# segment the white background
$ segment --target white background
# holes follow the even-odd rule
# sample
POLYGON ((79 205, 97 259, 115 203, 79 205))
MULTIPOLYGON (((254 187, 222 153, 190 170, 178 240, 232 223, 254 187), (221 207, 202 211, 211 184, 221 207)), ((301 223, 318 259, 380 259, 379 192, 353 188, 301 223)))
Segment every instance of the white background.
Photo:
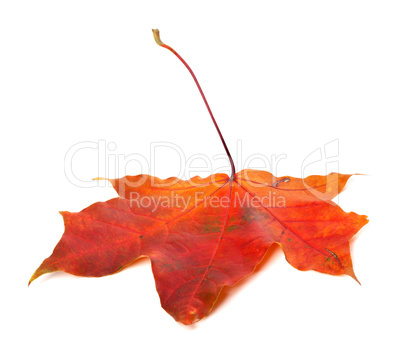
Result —
MULTIPOLYGON (((1 291, 1 343, 8 346, 36 345, 47 346, 130 346, 149 345, 202 346, 225 345, 316 346, 401 345, 401 232, 400 213, 402 53, 402 7, 399 1, 141 1, 52 1, 2 1, 0 7, 1 217, 0 221, 1 291), (60 273, 43 276, 27 288, 28 279, 44 258, 49 256, 64 230, 59 210, 78 211, 97 201, 102 201, 117 196, 111 187, 84 188, 73 184, 65 174, 65 156, 71 146, 84 141, 114 143, 112 157, 140 154, 149 159, 151 142, 168 141, 180 146, 186 157, 200 153, 210 158, 224 151, 191 77, 174 55, 156 45, 152 36, 151 28, 160 28, 162 40, 173 47, 186 59, 197 75, 233 155, 237 157, 236 142, 241 139, 243 159, 258 152, 267 156, 287 154, 275 169, 278 175, 302 176, 303 159, 333 141, 340 145, 334 164, 339 172, 367 174, 353 177, 337 201, 344 210, 369 215, 370 223, 351 241, 354 266, 362 287, 348 277, 334 277, 309 271, 301 272, 289 266, 278 246, 272 249, 256 272, 233 288, 226 289, 211 314, 195 325, 188 327, 174 321, 160 306, 148 260, 143 260, 116 275, 100 278, 80 278, 60 273)), ((107 168, 109 176, 150 172, 132 161, 125 172, 113 173, 113 168, 99 167, 97 150, 87 149, 74 156, 73 169, 78 178, 88 181, 107 168)), ((167 151, 159 155, 152 173, 163 178, 179 174, 179 162, 174 152, 167 151)), ((327 174, 328 167, 324 159, 309 166, 308 174, 327 174)), ((213 161, 213 170, 224 163, 213 161)))

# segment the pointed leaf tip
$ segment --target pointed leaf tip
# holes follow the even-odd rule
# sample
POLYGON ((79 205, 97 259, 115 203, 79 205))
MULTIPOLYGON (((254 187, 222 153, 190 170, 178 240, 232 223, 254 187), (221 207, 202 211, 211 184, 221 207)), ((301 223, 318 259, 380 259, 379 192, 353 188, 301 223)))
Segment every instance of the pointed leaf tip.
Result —
POLYGON ((28 283, 28 288, 32 282, 38 277, 34 275, 36 275, 36 270, 35 272, 31 277, 28 283))
POLYGON ((91 179, 95 181, 102 180, 109 180, 106 178, 101 177, 98 177, 91 179))

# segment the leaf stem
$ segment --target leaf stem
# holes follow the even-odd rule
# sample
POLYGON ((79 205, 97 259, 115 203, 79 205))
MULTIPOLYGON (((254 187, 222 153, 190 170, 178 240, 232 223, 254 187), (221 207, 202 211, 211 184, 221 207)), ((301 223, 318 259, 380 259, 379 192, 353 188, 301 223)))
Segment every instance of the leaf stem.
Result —
POLYGON ((158 45, 171 51, 186 67, 190 73, 194 80, 202 97, 205 104, 213 122, 221 140, 230 162, 231 168, 231 175, 230 179, 233 180, 235 173, 235 168, 233 160, 225 141, 220 130, 209 105, 204 94, 200 85, 195 75, 190 67, 182 57, 172 48, 161 41, 159 31, 158 29, 152 29, 155 41, 158 45))

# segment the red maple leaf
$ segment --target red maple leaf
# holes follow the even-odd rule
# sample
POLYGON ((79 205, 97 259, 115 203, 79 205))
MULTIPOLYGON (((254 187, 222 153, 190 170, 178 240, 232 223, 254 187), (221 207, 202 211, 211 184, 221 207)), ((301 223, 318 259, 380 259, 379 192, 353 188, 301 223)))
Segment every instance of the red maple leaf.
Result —
POLYGON ((353 271, 349 245, 350 238, 368 222, 367 217, 350 212, 346 213, 331 200, 342 190, 351 175, 332 173, 326 176, 310 176, 304 179, 289 177, 278 178, 265 171, 245 170, 235 174, 233 161, 198 82, 187 63, 170 47, 161 42, 158 30, 153 31, 158 44, 172 51, 187 67, 195 80, 220 136, 232 166, 232 175, 218 174, 205 178, 195 177, 187 181, 174 178, 163 180, 147 175, 130 176, 110 181, 120 197, 104 202, 98 202, 78 213, 62 212, 66 230, 50 257, 45 259, 33 275, 29 283, 45 273, 62 271, 81 276, 102 276, 116 273, 142 256, 150 257, 157 290, 164 309, 178 321, 187 324, 196 322, 210 312, 223 286, 233 285, 252 272, 273 243, 278 243, 282 248, 289 263, 299 270, 313 270, 334 275, 346 274, 357 280, 353 271))

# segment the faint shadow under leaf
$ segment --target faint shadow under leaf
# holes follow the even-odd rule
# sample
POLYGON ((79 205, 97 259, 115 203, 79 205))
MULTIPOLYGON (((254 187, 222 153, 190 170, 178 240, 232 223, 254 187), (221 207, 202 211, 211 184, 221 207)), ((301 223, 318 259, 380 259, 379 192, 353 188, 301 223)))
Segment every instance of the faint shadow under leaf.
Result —
POLYGON ((272 262, 273 258, 278 258, 283 253, 280 246, 274 242, 269 248, 264 256, 262 260, 256 267, 253 273, 252 273, 245 278, 241 280, 233 286, 225 286, 221 291, 214 305, 212 310, 208 315, 212 315, 217 312, 223 307, 246 285, 251 281, 253 281, 260 271, 268 266, 268 263, 272 262))

